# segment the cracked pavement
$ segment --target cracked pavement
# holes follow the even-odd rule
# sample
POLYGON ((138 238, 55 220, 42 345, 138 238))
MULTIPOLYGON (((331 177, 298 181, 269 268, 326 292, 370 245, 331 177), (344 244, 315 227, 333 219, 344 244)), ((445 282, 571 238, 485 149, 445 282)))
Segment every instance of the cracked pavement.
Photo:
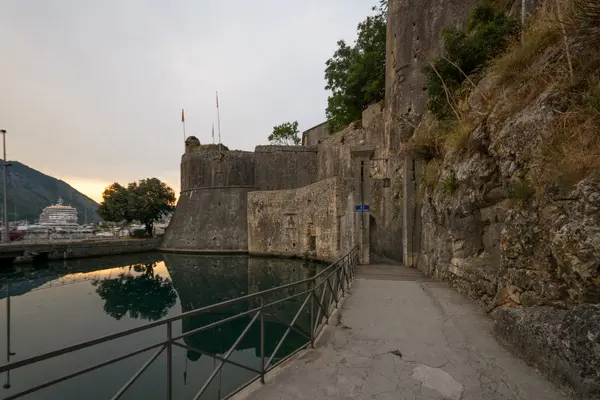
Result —
POLYGON ((413 269, 398 266, 375 265, 361 267, 347 297, 341 307, 341 317, 331 319, 338 321, 325 329, 315 348, 302 352, 278 369, 266 375, 266 385, 255 383, 234 397, 234 399, 265 400, 320 399, 427 400, 431 399, 464 400, 495 399, 502 400, 539 399, 550 400, 569 399, 540 374, 501 346, 492 334, 493 321, 477 306, 451 288, 448 284, 431 280, 413 269))

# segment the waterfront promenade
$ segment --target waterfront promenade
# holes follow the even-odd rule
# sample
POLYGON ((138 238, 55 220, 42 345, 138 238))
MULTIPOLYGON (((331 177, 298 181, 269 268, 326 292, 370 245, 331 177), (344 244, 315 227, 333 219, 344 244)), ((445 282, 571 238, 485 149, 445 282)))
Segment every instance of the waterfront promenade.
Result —
POLYGON ((131 238, 123 239, 102 238, 98 239, 49 240, 30 241, 26 240, 9 242, 0 244, 0 268, 11 267, 15 262, 20 263, 24 263, 49 260, 62 260, 66 259, 91 257, 152 251, 158 248, 161 238, 153 238, 135 239, 131 238))
POLYGON ((371 265, 361 267, 339 314, 332 316, 332 325, 325 330, 315 349, 302 352, 278 369, 267 375, 266 385, 255 383, 238 394, 234 399, 264 400, 321 399, 425 400, 434 399, 468 400, 491 399, 495 400, 568 399, 537 371, 531 368, 500 345, 492 334, 493 322, 482 310, 445 283, 432 280, 413 269, 390 265, 371 265))

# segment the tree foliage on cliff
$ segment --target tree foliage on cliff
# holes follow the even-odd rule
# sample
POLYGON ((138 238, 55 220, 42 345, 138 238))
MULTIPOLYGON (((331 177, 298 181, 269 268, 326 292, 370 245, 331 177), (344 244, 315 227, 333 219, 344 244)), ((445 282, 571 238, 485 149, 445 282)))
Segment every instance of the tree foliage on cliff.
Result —
POLYGON ((428 108, 440 119, 455 117, 453 107, 457 102, 455 95, 465 78, 478 72, 492 59, 505 51, 510 43, 519 33, 519 22, 486 2, 473 10, 468 21, 466 32, 453 28, 445 28, 443 34, 443 56, 435 60, 424 68, 424 72, 427 78, 428 100, 428 108))
POLYGON ((333 133, 341 129, 352 122, 361 119, 363 110, 370 104, 380 101, 384 98, 385 90, 386 31, 387 15, 387 0, 380 0, 379 5, 374 7, 375 14, 367 17, 357 28, 358 37, 353 46, 348 45, 343 39, 337 43, 338 47, 331 59, 326 62, 325 76, 327 84, 325 88, 333 93, 328 98, 328 105, 326 111, 329 131, 333 133))
POLYGON ((107 221, 132 223, 130 222, 137 221, 145 225, 145 228, 148 235, 152 235, 153 227, 153 223, 166 213, 172 210, 175 199, 175 192, 163 182, 156 178, 148 178, 139 181, 130 183, 125 187, 118 183, 114 183, 105 189, 103 193, 103 199, 97 212, 107 221))
POLYGON ((286 122, 277 126, 273 127, 273 132, 268 137, 269 142, 273 144, 280 145, 299 145, 301 140, 299 136, 298 125, 298 120, 293 122, 286 122))

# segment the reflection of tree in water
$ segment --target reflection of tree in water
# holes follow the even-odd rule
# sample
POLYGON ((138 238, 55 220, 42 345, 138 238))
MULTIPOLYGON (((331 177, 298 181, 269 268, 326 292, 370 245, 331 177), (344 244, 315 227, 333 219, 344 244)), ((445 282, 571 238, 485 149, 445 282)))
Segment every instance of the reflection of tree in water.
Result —
POLYGON ((132 275, 128 273, 120 273, 117 278, 93 281, 93 285, 97 287, 96 291, 105 302, 104 311, 113 318, 119 320, 128 313, 130 318, 141 318, 153 321, 164 317, 176 302, 177 296, 170 279, 154 274, 155 263, 130 266, 136 272, 142 275, 132 275))

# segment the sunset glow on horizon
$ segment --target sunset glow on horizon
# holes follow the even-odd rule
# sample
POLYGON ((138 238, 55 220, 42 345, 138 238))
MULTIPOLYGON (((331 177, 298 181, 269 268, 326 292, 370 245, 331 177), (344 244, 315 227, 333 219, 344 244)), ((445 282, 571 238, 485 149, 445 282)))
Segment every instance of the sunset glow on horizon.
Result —
POLYGON ((102 194, 106 187, 112 184, 114 182, 97 181, 91 180, 87 180, 75 178, 63 178, 64 181, 80 192, 86 195, 95 201, 99 203, 102 201, 102 194))
MULTIPOLYGON (((62 180, 69 184, 78 191, 84 194, 92 199, 98 203, 102 202, 102 194, 107 187, 114 183, 114 181, 107 181, 87 180, 79 178, 63 178, 62 180)), ((165 181, 164 182, 175 191, 175 196, 177 200, 178 197, 178 187, 173 186, 169 182, 165 181)), ((128 182, 118 182, 125 186, 128 182)))

